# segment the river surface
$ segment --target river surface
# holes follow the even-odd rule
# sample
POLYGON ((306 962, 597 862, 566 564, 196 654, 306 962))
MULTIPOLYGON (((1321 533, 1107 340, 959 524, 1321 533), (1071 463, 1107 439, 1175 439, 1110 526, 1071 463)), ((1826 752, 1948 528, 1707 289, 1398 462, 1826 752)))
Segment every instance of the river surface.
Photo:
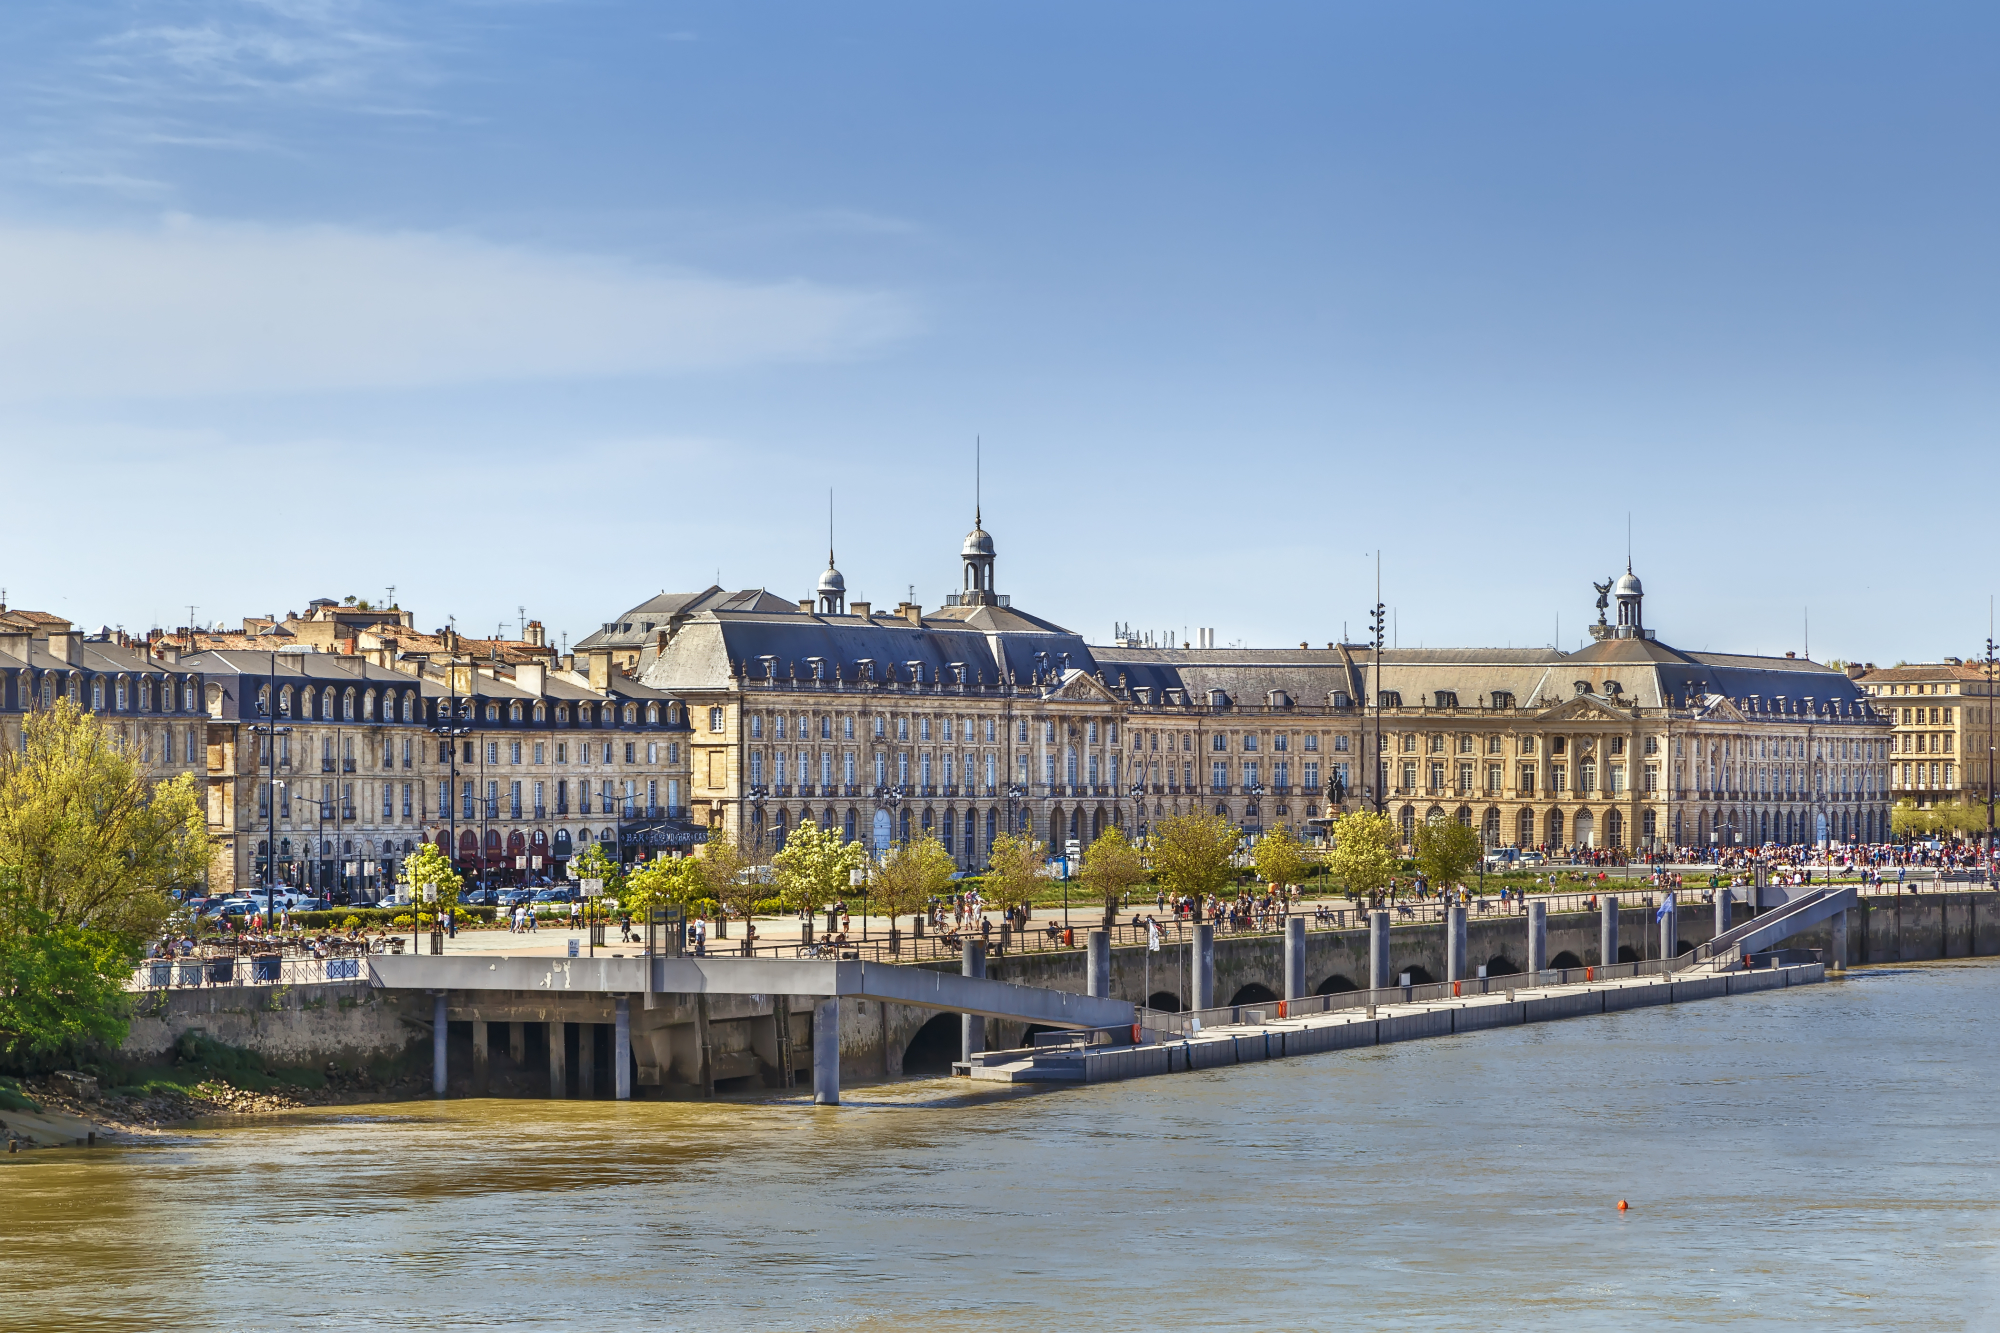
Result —
POLYGON ((0 1162, 0 1328, 43 1330, 543 1327, 732 1329, 1595 1328, 1843 1325, 1921 1329, 2000 1326, 2000 1062, 1995 1061, 2000 962, 1873 969, 1821 986, 1083 1089, 969 1095, 962 1079, 855 1088, 837 1110, 768 1098, 696 1103, 459 1101, 346 1108, 200 1128, 141 1146, 37 1153, 0 1162))

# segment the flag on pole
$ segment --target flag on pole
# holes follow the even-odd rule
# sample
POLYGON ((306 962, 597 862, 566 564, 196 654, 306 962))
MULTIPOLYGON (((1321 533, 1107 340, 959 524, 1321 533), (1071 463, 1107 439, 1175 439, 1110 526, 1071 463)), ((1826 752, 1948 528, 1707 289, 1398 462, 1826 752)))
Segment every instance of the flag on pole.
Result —
POLYGON ((1665 894, 1661 903, 1656 911, 1656 922, 1663 922, 1667 916, 1675 911, 1675 897, 1673 891, 1665 894))
POLYGON ((1161 945, 1161 938, 1157 923, 1149 919, 1147 923, 1147 943, 1149 952, 1159 952, 1161 945))

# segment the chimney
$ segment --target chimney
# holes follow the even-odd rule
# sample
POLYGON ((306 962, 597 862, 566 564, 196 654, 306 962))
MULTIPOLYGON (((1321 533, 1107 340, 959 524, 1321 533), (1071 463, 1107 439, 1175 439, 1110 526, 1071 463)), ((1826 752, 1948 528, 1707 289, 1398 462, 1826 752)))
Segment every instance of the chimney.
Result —
POLYGON ((527 643, 538 648, 546 647, 546 633, 542 622, 536 620, 528 622, 525 631, 527 643))
POLYGON ((906 601, 898 604, 896 613, 913 625, 921 626, 922 622, 921 608, 919 604, 906 601))
POLYGON ((610 649, 593 649, 588 652, 588 680, 590 688, 600 691, 608 691, 611 681, 612 655, 610 649))
POLYGON ((854 601, 849 604, 850 613, 865 620, 870 617, 872 608, 870 603, 866 601, 854 601))
POLYGON ((1845 668, 1845 672, 1850 678, 1858 679, 1865 673, 1866 669, 1861 663, 1848 663, 1845 668))
POLYGON ((538 661, 531 663, 519 663, 515 669, 515 681, 523 689, 538 695, 545 693, 545 665, 538 661))
POLYGON ((67 631, 50 633, 47 642, 50 655, 69 665, 80 665, 80 642, 83 636, 81 631, 67 631))
POLYGON ((798 601, 798 608, 801 613, 809 615, 814 613, 815 605, 814 600, 810 598, 805 598, 798 601))
POLYGON ((570 653, 564 655, 561 659, 561 669, 567 673, 575 671, 575 653, 570 653))
POLYGON ((1796 659, 1796 652, 1792 651, 1787 651, 1785 654, 1786 658, 1791 659, 1796 659))

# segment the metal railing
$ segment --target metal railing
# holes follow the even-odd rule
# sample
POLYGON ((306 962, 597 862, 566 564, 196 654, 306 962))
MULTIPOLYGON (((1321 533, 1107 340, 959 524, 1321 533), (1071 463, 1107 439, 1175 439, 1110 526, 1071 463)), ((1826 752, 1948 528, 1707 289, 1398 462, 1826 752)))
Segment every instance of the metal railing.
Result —
MULTIPOLYGON (((326 957, 272 952, 216 953, 146 960, 128 979, 125 990, 135 992, 250 985, 288 986, 351 983, 367 980, 366 946, 326 957)), ((385 938, 391 952, 401 952, 406 941, 398 937, 385 938)))

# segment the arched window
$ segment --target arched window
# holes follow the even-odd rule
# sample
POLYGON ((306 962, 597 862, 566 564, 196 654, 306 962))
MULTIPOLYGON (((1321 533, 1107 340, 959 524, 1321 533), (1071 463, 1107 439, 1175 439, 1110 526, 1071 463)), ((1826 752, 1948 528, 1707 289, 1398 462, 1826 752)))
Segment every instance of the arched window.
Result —
POLYGON ((309 685, 301 690, 301 715, 307 719, 311 719, 313 715, 315 692, 309 685))
POLYGON ((648 704, 646 707, 646 723, 653 726, 659 722, 659 708, 657 704, 648 704))
POLYGON ((321 719, 329 721, 334 719, 336 704, 335 693, 332 687, 326 687, 321 694, 321 719))
POLYGON ((196 712, 196 687, 193 677, 184 678, 183 687, 183 710, 189 713, 196 712))
POLYGON ((486 716, 487 720, 497 722, 499 719, 499 707, 497 703, 489 703, 486 707, 486 716))
POLYGON ((509 721, 517 723, 523 721, 523 708, 521 703, 517 701, 510 705, 509 712, 509 721))
POLYGON ((260 716, 271 716, 271 688, 268 684, 259 688, 257 699, 257 711, 260 716))
POLYGON ((103 677, 93 677, 91 691, 91 708, 95 711, 102 711, 105 706, 105 682, 103 677))
POLYGON ((413 722, 417 720, 417 698, 415 690, 404 690, 403 695, 403 722, 413 722))
POLYGON ((1415 811, 1414 807, 1406 805, 1401 809, 1399 818, 1400 822, 1402 840, 1407 844, 1414 842, 1415 811))
POLYGON ((364 695, 362 701, 362 720, 374 720, 377 699, 375 691, 369 690, 364 695))
POLYGON ((115 706, 118 711, 127 711, 129 706, 128 680, 122 675, 116 679, 115 688, 115 706))
POLYGON ((633 725, 637 723, 638 711, 637 706, 633 704, 627 704, 624 708, 624 722, 628 725, 633 725))
POLYGON ((534 721, 538 724, 545 723, 547 719, 547 709, 545 704, 541 702, 537 702, 534 707, 534 721))
POLYGON ((279 715, 285 717, 292 717, 293 701, 293 689, 288 685, 282 689, 278 696, 278 703, 279 715))
POLYGON ((559 704, 556 709, 556 724, 560 726, 568 725, 569 720, 568 706, 559 704))
POLYGON ((356 691, 350 686, 344 693, 342 703, 342 715, 344 720, 355 721, 356 691))

